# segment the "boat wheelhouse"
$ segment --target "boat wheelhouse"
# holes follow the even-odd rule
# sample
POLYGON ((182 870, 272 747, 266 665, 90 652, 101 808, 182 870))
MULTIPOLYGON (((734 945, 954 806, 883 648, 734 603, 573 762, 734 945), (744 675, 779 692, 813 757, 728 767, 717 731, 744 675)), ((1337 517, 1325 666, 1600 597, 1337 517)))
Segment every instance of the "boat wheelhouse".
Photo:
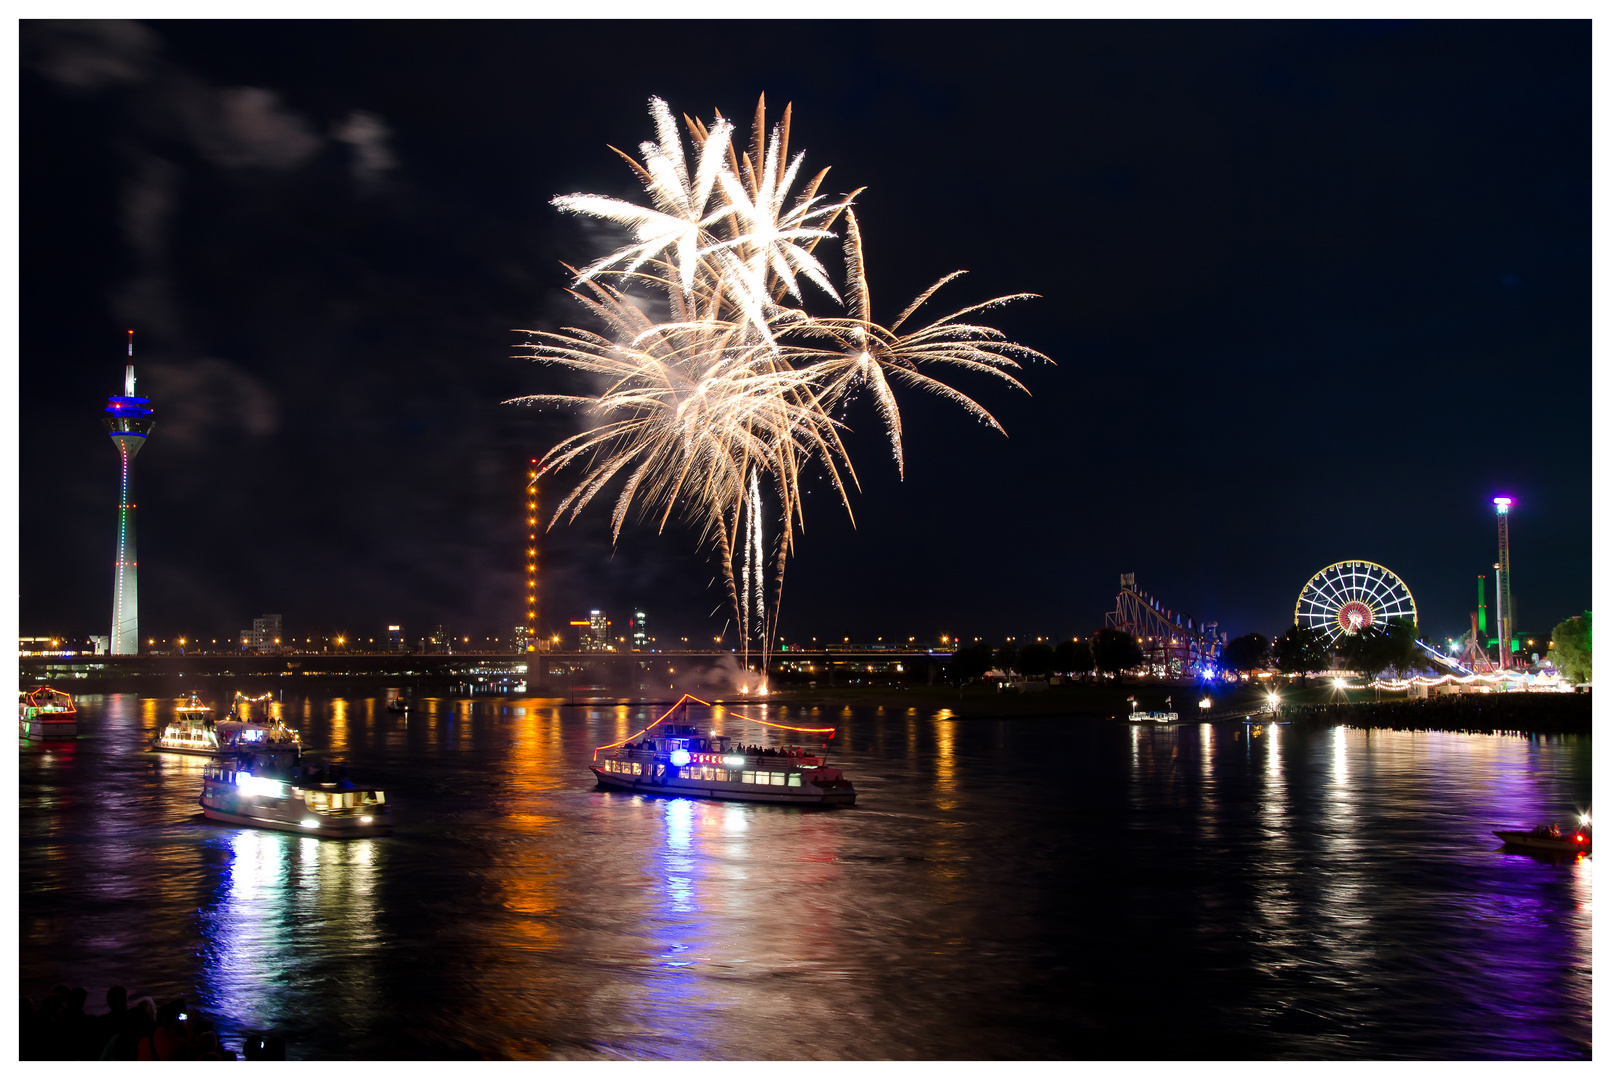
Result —
POLYGON ((334 838, 347 838, 384 835, 392 831, 390 805, 383 790, 353 785, 343 766, 320 764, 304 760, 293 747, 226 754, 206 766, 200 803, 205 817, 217 822, 334 838))
POLYGON ((77 711, 70 694, 45 686, 41 686, 31 691, 19 691, 19 733, 24 738, 38 741, 75 739, 77 734, 77 711))
POLYGON ((229 714, 222 720, 214 721, 211 709, 193 693, 190 698, 177 706, 175 720, 164 727, 151 746, 152 751, 210 757, 242 751, 300 748, 299 733, 268 714, 266 707, 270 694, 251 699, 237 693, 229 714))
MULTIPOLYGON (((737 740, 715 732, 703 731, 687 720, 689 703, 709 704, 686 695, 651 726, 619 743, 596 749, 591 769, 603 787, 649 794, 788 804, 854 805, 855 788, 839 769, 827 766, 821 755, 800 747, 764 748, 741 745, 737 740), (667 722, 680 707, 683 722, 667 722)), ((832 737, 833 728, 795 728, 729 713, 735 718, 769 727, 832 737)))

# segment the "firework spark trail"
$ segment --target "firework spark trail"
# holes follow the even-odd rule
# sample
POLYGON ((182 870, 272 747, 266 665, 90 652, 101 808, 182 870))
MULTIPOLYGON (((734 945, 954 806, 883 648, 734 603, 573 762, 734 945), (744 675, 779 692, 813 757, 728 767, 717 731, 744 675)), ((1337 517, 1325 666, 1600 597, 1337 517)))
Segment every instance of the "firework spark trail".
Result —
POLYGON ((996 419, 974 400, 923 369, 941 367, 991 375, 1019 389, 1020 361, 1049 359, 966 317, 1033 294, 1015 294, 972 305, 902 334, 902 327, 958 272, 945 276, 921 294, 887 327, 873 321, 860 226, 851 207, 860 189, 836 200, 818 192, 829 170, 823 168, 791 196, 803 170, 804 152, 789 154, 792 109, 768 132, 761 98, 746 151, 734 143, 734 126, 718 113, 709 125, 684 115, 688 149, 670 108, 658 97, 649 102, 657 139, 639 144, 641 162, 621 152, 649 196, 647 206, 601 195, 573 194, 552 200, 563 211, 605 219, 632 230, 632 242, 575 273, 571 293, 605 330, 526 331, 530 358, 600 377, 605 387, 592 395, 536 394, 512 402, 579 407, 592 425, 552 447, 540 462, 543 474, 576 466, 582 477, 556 507, 551 523, 576 516, 611 483, 621 480, 610 523, 616 539, 630 514, 657 517, 660 531, 677 512, 715 547, 748 669, 752 640, 760 650, 763 678, 776 627, 786 561, 804 519, 800 474, 812 463, 821 464, 848 515, 856 478, 835 419, 866 389, 885 428, 899 473, 906 465, 895 385, 934 392, 1000 431, 996 419), (766 603, 762 475, 778 499, 779 532, 771 604, 766 603), (815 252, 842 216, 846 270, 842 298, 815 252), (663 296, 671 319, 656 323, 633 302, 632 287, 663 296), (801 277, 845 313, 820 317, 807 312, 801 277))

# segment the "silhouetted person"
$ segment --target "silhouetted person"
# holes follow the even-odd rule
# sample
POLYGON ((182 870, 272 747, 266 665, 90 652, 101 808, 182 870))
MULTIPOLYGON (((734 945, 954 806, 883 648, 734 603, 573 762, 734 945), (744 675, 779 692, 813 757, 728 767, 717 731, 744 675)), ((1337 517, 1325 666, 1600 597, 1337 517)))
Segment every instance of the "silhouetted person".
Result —
POLYGON ((122 1028, 107 1044, 101 1054, 101 1060, 137 1060, 139 1056, 139 1044, 149 1036, 156 1026, 156 1006, 149 997, 136 1000, 125 1012, 122 1028))
POLYGON ((92 1060, 99 1059, 108 1044, 122 1028, 127 1018, 127 989, 120 985, 114 985, 106 991, 107 1012, 94 1018, 93 1029, 93 1052, 89 1056, 92 1060))

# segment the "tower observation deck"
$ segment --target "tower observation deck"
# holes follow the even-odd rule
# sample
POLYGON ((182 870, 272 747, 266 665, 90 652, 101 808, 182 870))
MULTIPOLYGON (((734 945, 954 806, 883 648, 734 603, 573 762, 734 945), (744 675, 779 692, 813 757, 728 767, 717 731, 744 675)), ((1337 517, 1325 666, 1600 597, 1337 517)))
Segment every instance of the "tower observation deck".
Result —
POLYGON ((120 496, 110 651, 114 655, 138 654, 138 567, 135 518, 134 460, 155 424, 149 399, 135 396, 135 378, 133 364, 133 330, 129 334, 128 352, 123 395, 109 397, 103 420, 120 456, 120 496))

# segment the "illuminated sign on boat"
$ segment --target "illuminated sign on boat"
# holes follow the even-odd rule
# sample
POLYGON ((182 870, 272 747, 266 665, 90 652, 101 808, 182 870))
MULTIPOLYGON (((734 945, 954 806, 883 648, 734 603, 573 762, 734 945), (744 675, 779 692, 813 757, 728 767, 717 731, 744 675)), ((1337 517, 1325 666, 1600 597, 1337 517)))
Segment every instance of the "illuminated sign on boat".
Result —
POLYGON ((689 764, 692 756, 687 750, 678 749, 671 752, 670 757, 671 764, 678 766, 683 766, 689 764))
POLYGON ((273 779, 253 776, 249 773, 241 772, 236 775, 235 785, 244 792, 271 797, 285 797, 287 793, 285 785, 281 782, 273 779))

